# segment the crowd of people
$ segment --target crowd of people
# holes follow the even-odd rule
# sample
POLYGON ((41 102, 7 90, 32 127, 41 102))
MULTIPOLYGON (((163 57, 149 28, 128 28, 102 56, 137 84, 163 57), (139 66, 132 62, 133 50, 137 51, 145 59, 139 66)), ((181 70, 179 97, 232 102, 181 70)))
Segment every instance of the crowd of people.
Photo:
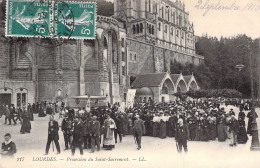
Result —
MULTIPOLYGON (((136 103, 133 108, 127 109, 124 112, 120 111, 120 105, 117 103, 112 106, 93 108, 89 113, 83 108, 76 111, 67 107, 61 110, 60 111, 60 116, 66 115, 62 123, 62 130, 64 134, 65 145, 65 149, 68 149, 70 144, 74 149, 73 140, 78 139, 81 141, 75 146, 79 146, 82 154, 84 148, 91 148, 94 153, 94 149, 93 145, 97 147, 97 150, 100 150, 100 143, 103 143, 103 147, 107 149, 113 149, 118 141, 122 142, 122 138, 126 135, 134 135, 139 149, 141 149, 141 142, 137 141, 141 139, 140 134, 137 134, 136 127, 141 128, 142 135, 162 138, 171 137, 175 137, 176 140, 181 139, 179 129, 185 129, 186 134, 184 139, 191 141, 202 141, 217 140, 223 142, 230 138, 230 146, 236 146, 238 143, 243 144, 247 142, 248 138, 247 134, 251 135, 252 120, 253 116, 251 111, 246 115, 244 111, 248 111, 251 107, 250 101, 226 100, 225 101, 213 100, 209 100, 203 101, 176 101, 168 103, 157 103, 151 101, 147 103, 136 103), (220 104, 238 106, 240 111, 237 117, 232 108, 230 111, 226 111, 224 107, 220 108, 220 104), (73 130, 75 124, 80 126, 81 131, 77 131, 80 135, 75 136, 73 130), (142 124, 134 121, 140 118, 143 122, 144 128, 142 128, 142 124), (99 123, 93 127, 90 124, 93 120, 99 123), (248 117, 248 126, 246 130, 245 118, 248 117), (96 130, 97 132, 93 133, 89 130, 96 130)), ((183 147, 188 146, 184 144, 183 147)))
POLYGON ((92 108, 91 111, 86 111, 85 108, 75 110, 69 107, 65 107, 63 102, 59 108, 56 103, 37 103, 32 105, 28 104, 27 108, 15 108, 12 104, 10 108, 7 106, 1 106, 4 111, 6 125, 8 120, 10 125, 13 119, 15 125, 18 119, 22 122, 21 133, 30 132, 31 126, 30 121, 33 121, 33 113, 38 113, 38 117, 44 117, 50 114, 50 120, 48 124, 48 138, 45 151, 46 156, 49 152, 50 144, 54 142, 58 153, 61 152, 59 141, 59 130, 63 131, 65 146, 65 150, 71 149, 73 156, 75 153, 75 149, 79 148, 81 154, 83 154, 83 149, 91 149, 91 152, 99 151, 101 147, 108 150, 112 150, 118 142, 122 142, 125 135, 134 135, 139 151, 141 148, 141 139, 142 135, 162 138, 170 137, 174 137, 178 144, 178 150, 181 151, 183 147, 187 152, 187 141, 202 141, 217 140, 223 142, 230 138, 230 146, 234 146, 246 143, 251 132, 253 117, 253 113, 250 111, 252 103, 248 100, 226 99, 228 100, 214 99, 205 99, 207 100, 187 101, 178 100, 167 103, 157 103, 152 100, 148 102, 134 104, 133 108, 126 109, 123 112, 118 103, 104 107, 92 108), (239 107, 240 111, 237 117, 233 109, 227 112, 223 106, 221 109, 221 104, 226 106, 231 105, 239 107), (60 126, 53 116, 55 113, 59 113, 59 119, 62 118, 62 122, 60 126), (245 118, 248 117, 248 124, 246 130, 245 118), (244 111, 249 111, 246 116, 244 111))

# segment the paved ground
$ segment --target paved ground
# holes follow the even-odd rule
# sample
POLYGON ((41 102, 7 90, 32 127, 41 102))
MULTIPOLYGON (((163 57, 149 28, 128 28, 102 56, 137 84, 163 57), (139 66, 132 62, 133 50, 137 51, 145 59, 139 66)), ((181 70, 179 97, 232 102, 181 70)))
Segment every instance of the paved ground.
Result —
MULTIPOLYGON (((142 148, 139 152, 135 147, 133 136, 127 136, 123 138, 123 142, 116 144, 116 148, 111 151, 102 150, 94 153, 89 153, 89 150, 84 150, 84 155, 80 157, 78 148, 76 154, 73 158, 70 151, 64 151, 59 155, 55 155, 56 151, 53 152, 51 148, 49 157, 55 157, 56 161, 34 161, 32 160, 47 158, 43 156, 47 139, 47 126, 48 118, 39 118, 35 114, 35 121, 32 122, 32 129, 30 134, 20 134, 20 124, 14 126, 10 126, 3 124, 4 119, 0 118, 0 131, 1 141, 3 141, 2 135, 7 132, 11 132, 13 141, 16 142, 18 152, 12 160, 0 159, 0 167, 25 167, 27 168, 31 166, 35 168, 42 167, 54 168, 61 167, 75 167, 79 168, 88 167, 129 167, 166 168, 170 167, 183 168, 197 167, 202 168, 210 168, 214 167, 219 168, 229 168, 233 167, 240 168, 245 167, 256 168, 260 168, 260 152, 250 152, 251 139, 244 145, 239 145, 236 147, 229 147, 229 141, 223 142, 214 141, 206 142, 188 142, 189 154, 178 154, 176 150, 176 146, 174 138, 161 139, 152 137, 143 137, 142 142, 142 148), (24 161, 17 161, 19 157, 24 157, 24 161), (112 161, 112 159, 121 159, 121 161, 112 161), (80 161, 71 161, 74 159, 82 160, 80 161), (99 161, 95 161, 96 157, 99 161), (101 159, 108 159, 105 161, 101 159)), ((60 130, 60 144, 62 151, 64 148, 64 144, 62 132, 60 130)), ((259 117, 260 115, 260 109, 257 110, 259 117)), ((233 107, 235 111, 239 110, 233 107)), ((260 123, 259 118, 257 123, 260 123)), ((231 108, 230 105, 227 109, 231 108)))

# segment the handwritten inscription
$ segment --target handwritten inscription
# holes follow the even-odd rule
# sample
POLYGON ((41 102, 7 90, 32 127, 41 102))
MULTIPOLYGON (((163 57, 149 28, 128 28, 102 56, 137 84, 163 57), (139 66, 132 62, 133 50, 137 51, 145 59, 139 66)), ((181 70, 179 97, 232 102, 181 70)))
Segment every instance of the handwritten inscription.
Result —
POLYGON ((256 11, 254 12, 260 11, 260 3, 253 3, 249 2, 243 5, 238 3, 240 2, 236 0, 232 1, 214 0, 198 0, 197 5, 196 3, 195 8, 199 10, 203 10, 204 11, 203 16, 205 16, 211 11, 256 11))

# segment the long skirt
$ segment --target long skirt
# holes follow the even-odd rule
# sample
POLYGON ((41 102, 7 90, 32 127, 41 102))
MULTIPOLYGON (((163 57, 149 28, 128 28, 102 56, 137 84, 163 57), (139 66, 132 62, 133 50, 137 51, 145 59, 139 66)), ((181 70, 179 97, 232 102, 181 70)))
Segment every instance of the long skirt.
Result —
POLYGON ((154 122, 153 125, 153 137, 158 137, 159 133, 159 123, 158 122, 154 122))
POLYGON ((145 136, 149 136, 148 133, 149 135, 150 127, 149 129, 150 125, 149 121, 145 121, 144 123, 146 132, 145 136))
POLYGON ((225 141, 227 137, 226 133, 225 126, 224 124, 219 124, 218 127, 218 141, 222 142, 225 141))
POLYGON ((217 134, 216 125, 214 124, 210 124, 209 127, 209 140, 215 140, 217 136, 217 134))
POLYGON ((129 134, 128 131, 128 125, 125 123, 123 123, 123 133, 124 135, 128 135, 129 134))
POLYGON ((26 133, 30 133, 31 127, 30 119, 28 118, 26 119, 24 119, 22 124, 20 132, 23 133, 28 132, 26 133))
POLYGON ((115 141, 114 134, 114 130, 111 130, 110 132, 106 134, 105 132, 103 142, 103 148, 108 148, 108 149, 116 147, 115 146, 115 141))
POLYGON ((209 139, 209 132, 208 128, 202 128, 202 141, 208 141, 209 139))
POLYGON ((189 129, 189 139, 192 141, 194 141, 196 137, 196 127, 194 126, 190 126, 189 129))
POLYGON ((148 121, 147 127, 149 128, 146 130, 147 136, 152 136, 153 134, 153 122, 152 121, 148 121))
POLYGON ((198 127, 196 127, 196 132, 195 141, 202 141, 202 131, 201 127, 196 126, 198 127))
POLYGON ((163 139, 164 138, 166 138, 166 122, 160 122, 159 133, 159 137, 163 139))
POLYGON ((245 127, 241 127, 240 126, 239 131, 237 135, 237 142, 240 144, 245 144, 247 142, 248 138, 245 127))

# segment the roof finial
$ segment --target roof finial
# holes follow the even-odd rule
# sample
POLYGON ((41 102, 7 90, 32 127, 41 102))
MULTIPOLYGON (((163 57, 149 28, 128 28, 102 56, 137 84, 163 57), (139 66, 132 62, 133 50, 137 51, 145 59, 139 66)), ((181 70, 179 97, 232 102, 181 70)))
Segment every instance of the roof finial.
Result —
POLYGON ((193 77, 193 73, 192 71, 192 75, 193 77))
POLYGON ((180 75, 182 75, 182 69, 180 72, 180 75))

